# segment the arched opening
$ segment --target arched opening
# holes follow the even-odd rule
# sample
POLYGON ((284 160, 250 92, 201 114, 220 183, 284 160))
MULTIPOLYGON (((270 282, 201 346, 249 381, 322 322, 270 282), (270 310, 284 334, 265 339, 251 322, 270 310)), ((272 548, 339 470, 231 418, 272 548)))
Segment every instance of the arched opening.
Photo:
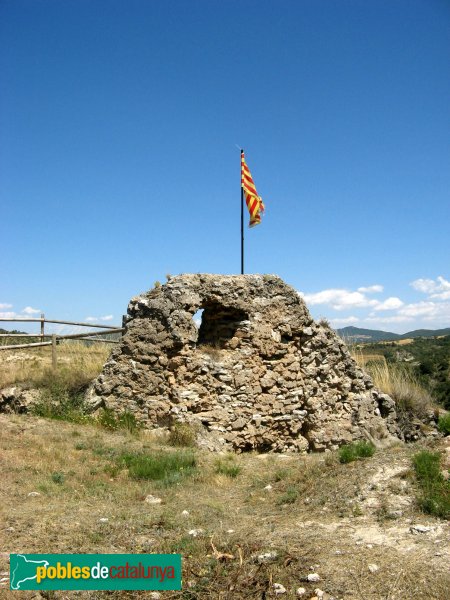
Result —
MULTIPOLYGON (((201 316, 201 321, 199 329, 198 345, 210 345, 217 348, 224 348, 229 340, 234 337, 236 331, 243 325, 243 321, 248 321, 248 314, 244 311, 237 308, 224 306, 216 302, 208 302, 203 305, 203 312, 201 316)), ((194 316, 197 318, 198 313, 194 316)))

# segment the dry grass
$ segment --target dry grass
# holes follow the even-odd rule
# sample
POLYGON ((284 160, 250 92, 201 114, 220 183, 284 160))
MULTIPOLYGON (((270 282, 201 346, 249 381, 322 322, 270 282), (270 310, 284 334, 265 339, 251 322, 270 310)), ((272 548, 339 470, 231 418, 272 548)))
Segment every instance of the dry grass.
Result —
MULTIPOLYGON (((39 384, 52 366, 51 346, 34 348, 11 351, 4 350, 0 352, 0 388, 22 382, 33 384, 39 384)), ((90 381, 99 374, 111 350, 110 344, 88 344, 78 341, 67 341, 57 345, 57 362, 59 371, 66 372, 68 378, 74 379, 81 376, 84 381, 90 381)))
POLYGON ((431 410, 435 409, 435 402, 430 394, 418 381, 410 371, 401 366, 388 364, 383 355, 370 355, 364 354, 359 350, 355 350, 352 354, 357 363, 367 371, 372 378, 375 386, 392 397, 395 401, 399 410, 410 414, 419 418, 423 418, 431 410))
MULTIPOLYGON (((382 501, 387 516, 394 503, 412 497, 414 491, 409 469, 414 448, 398 447, 378 452, 371 458, 344 466, 335 454, 299 456, 240 454, 240 471, 235 478, 217 471, 217 455, 195 449, 197 468, 191 475, 168 487, 163 481, 135 480, 116 459, 124 453, 178 452, 147 433, 110 432, 92 426, 50 421, 22 415, 0 415, 2 471, 0 544, 4 552, 118 553, 179 552, 183 555, 183 592, 162 592, 161 597, 168 600, 229 600, 274 598, 273 582, 281 583, 288 591, 282 598, 293 599, 298 586, 306 587, 309 600, 317 587, 343 600, 395 598, 444 599, 450 582, 447 571, 448 557, 445 548, 449 535, 438 520, 420 514, 412 503, 406 504, 401 516, 381 521, 376 511, 382 501), (410 520, 434 525, 435 533, 414 537, 409 531, 410 520), (308 573, 319 572, 322 581, 314 584, 303 581, 308 573), (275 551, 274 561, 260 564, 256 556, 275 551), (150 505, 144 501, 148 493, 163 499, 161 505, 150 505), (380 567, 376 574, 367 569, 372 562, 380 567), (34 490, 41 495, 28 496, 34 490), (188 532, 196 529, 197 537, 188 532)), ((86 598, 148 598, 148 592, 52 592, 47 599, 86 598)), ((7 592, 4 588, 2 597, 31 599, 33 592, 7 592)), ((0 554, 0 573, 9 570, 5 556, 0 554)))
POLYGON ((391 396, 396 402, 398 408, 408 411, 420 418, 424 417, 430 410, 434 408, 434 403, 432 398, 428 391, 423 387, 411 373, 405 369, 389 366, 385 363, 370 363, 366 367, 373 380, 375 385, 380 389, 391 396))

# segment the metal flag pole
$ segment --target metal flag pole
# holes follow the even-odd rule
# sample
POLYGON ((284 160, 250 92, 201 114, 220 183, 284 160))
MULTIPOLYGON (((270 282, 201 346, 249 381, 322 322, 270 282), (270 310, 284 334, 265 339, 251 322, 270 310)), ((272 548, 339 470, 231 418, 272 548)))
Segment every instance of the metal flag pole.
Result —
POLYGON ((242 181, 242 157, 244 153, 244 149, 241 149, 241 274, 244 275, 244 193, 242 181))

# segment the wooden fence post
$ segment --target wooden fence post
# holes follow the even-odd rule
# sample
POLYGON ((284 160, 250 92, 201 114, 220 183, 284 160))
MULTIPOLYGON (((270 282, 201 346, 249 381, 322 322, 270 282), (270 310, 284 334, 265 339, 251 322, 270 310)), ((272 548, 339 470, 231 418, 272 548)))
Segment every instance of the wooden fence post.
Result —
POLYGON ((44 342, 44 329, 45 317, 44 313, 41 313, 41 323, 40 327, 41 333, 41 342, 44 342))
POLYGON ((57 362, 56 343, 56 334, 52 334, 52 366, 53 370, 55 370, 57 366, 57 362))

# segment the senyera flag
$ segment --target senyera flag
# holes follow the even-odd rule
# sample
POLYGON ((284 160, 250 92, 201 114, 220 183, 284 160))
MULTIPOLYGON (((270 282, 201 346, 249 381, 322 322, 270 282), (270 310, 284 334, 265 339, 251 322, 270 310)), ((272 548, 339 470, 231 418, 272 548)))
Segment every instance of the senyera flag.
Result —
POLYGON ((246 203, 250 216, 249 228, 261 223, 261 213, 263 213, 265 209, 262 199, 257 193, 256 188, 249 169, 245 161, 244 151, 241 151, 241 185, 246 203))

